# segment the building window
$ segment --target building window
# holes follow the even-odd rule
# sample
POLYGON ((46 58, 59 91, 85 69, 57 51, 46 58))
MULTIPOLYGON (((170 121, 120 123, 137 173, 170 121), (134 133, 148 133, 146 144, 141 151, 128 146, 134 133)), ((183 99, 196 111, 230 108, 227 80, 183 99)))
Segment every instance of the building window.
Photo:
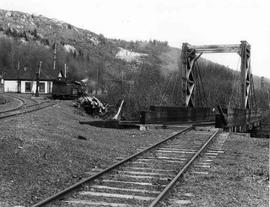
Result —
POLYGON ((31 82, 25 82, 25 92, 31 92, 31 82))
POLYGON ((45 93, 45 83, 39 83, 39 92, 44 93, 45 93))

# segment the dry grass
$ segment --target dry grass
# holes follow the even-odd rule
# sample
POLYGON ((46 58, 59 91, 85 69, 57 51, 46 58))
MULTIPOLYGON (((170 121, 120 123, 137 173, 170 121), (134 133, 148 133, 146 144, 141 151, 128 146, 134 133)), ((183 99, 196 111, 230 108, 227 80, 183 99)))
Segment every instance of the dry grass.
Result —
POLYGON ((21 105, 21 102, 11 97, 6 96, 2 95, 0 95, 0 112, 8 110, 13 109, 21 105))
POLYGON ((238 207, 242 206, 249 207, 269 207, 269 201, 269 139, 264 139, 250 138, 233 134, 231 134, 224 147, 225 152, 224 154, 220 154, 212 164, 208 175, 195 176, 194 174, 187 175, 182 183, 179 183, 176 195, 180 196, 186 193, 192 193, 194 196, 190 198, 184 197, 182 199, 189 199, 193 202, 187 206, 214 207, 238 207))
POLYGON ((95 167, 102 168, 106 167, 116 162, 116 157, 123 156, 127 156, 135 152, 138 147, 145 146, 164 138, 173 132, 169 130, 157 130, 149 131, 127 130, 105 129, 92 127, 87 125, 79 125, 78 120, 90 120, 85 115, 72 107, 70 101, 63 101, 54 107, 41 110, 34 113, 23 115, 18 117, 1 120, 0 131, 0 158, 1 162, 0 169, 0 206, 27 205, 32 204, 66 187, 87 176, 85 173, 95 167), (78 136, 83 136, 87 140, 78 139, 78 136))

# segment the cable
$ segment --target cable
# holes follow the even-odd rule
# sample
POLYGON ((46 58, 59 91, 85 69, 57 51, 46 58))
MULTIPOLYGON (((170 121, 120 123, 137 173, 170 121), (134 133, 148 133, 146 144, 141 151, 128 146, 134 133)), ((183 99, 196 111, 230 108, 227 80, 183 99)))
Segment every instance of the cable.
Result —
POLYGON ((202 90, 203 95, 204 105, 202 103, 202 106, 208 106, 208 101, 207 101, 205 92, 204 85, 202 81, 201 71, 200 73, 198 62, 195 63, 198 69, 199 82, 200 81, 201 82, 202 90))
POLYGON ((194 101, 199 104, 196 105, 200 106, 202 105, 201 102, 202 98, 201 97, 200 89, 199 84, 200 86, 198 75, 198 67, 197 69, 195 62, 194 65, 193 72, 195 84, 196 89, 195 87, 195 91, 196 95, 195 97, 198 99, 194 101))
POLYGON ((173 76, 173 74, 171 74, 169 80, 167 81, 165 89, 161 98, 160 104, 159 104, 160 106, 163 101, 166 94, 166 92, 168 88, 168 86, 173 76))
MULTIPOLYGON (((234 74, 233 83, 232 92, 230 98, 229 99, 229 103, 228 108, 230 108, 232 104, 231 101, 232 103, 232 99, 235 91, 238 93, 238 86, 236 90, 235 90, 236 86, 236 78, 234 77, 238 76, 237 80, 238 78, 239 80, 239 75, 236 73, 234 74)), ((239 57, 236 68, 236 72, 238 71, 238 69, 240 62, 240 57, 239 57)))
POLYGON ((178 78, 178 76, 176 76, 176 80, 174 82, 172 93, 172 101, 173 99, 174 93, 176 85, 178 78))

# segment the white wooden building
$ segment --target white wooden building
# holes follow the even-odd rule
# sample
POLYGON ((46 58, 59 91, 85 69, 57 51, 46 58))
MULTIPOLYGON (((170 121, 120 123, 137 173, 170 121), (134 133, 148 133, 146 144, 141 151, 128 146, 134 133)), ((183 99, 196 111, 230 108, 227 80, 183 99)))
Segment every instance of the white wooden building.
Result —
MULTIPOLYGON (((36 89, 36 81, 30 80, 8 80, 4 79, 4 92, 9 92, 28 93, 35 93, 36 89)), ((52 92, 52 87, 53 81, 47 80, 40 80, 39 83, 39 93, 42 93, 47 94, 52 92)))
MULTIPOLYGON (((36 84, 37 86, 36 76, 34 72, 26 69, 27 70, 15 71, 6 72, 8 73, 4 76, 2 81, 4 86, 4 92, 28 93, 35 93, 36 91, 36 84)), ((52 89, 53 81, 57 76, 56 74, 52 74, 50 75, 46 74, 43 72, 41 72, 39 80, 39 93, 42 94, 47 94, 52 93, 52 89)))

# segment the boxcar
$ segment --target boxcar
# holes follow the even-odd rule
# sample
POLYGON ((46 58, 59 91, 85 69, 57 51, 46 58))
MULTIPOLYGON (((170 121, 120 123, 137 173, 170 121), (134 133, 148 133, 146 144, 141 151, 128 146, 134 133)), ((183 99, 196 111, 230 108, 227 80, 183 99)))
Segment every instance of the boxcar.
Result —
POLYGON ((66 99, 74 99, 84 94, 85 90, 85 88, 83 84, 79 82, 75 81, 58 80, 54 80, 53 82, 52 93, 53 98, 66 99))

